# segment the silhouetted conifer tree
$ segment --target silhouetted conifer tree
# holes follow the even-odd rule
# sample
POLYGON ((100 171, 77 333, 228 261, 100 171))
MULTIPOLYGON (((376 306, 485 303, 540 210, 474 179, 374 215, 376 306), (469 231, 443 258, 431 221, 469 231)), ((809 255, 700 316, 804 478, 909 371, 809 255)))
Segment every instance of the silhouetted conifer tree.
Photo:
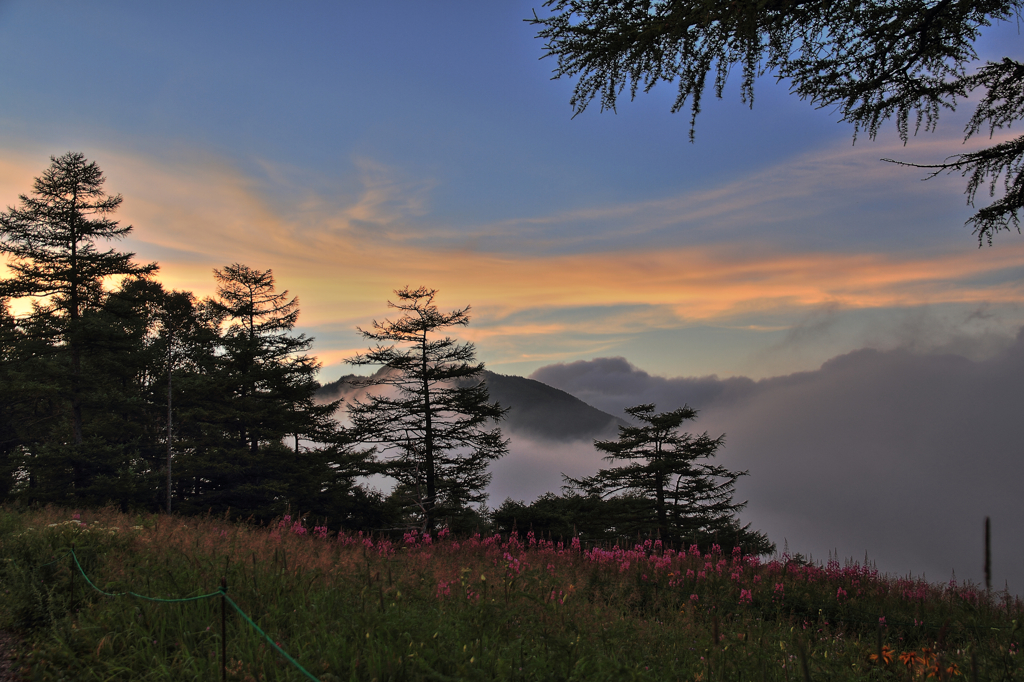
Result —
POLYGON ((346 361, 353 365, 381 365, 379 372, 358 383, 373 390, 364 398, 354 400, 348 408, 356 439, 377 446, 379 470, 397 481, 396 495, 404 497, 412 518, 429 531, 438 519, 473 515, 469 505, 486 500, 484 489, 490 480, 487 465, 507 453, 507 441, 493 422, 501 420, 507 410, 491 402, 482 374, 485 365, 476 362, 474 345, 435 335, 447 328, 469 324, 468 307, 443 314, 434 304, 436 289, 406 287, 395 292, 399 300, 387 304, 402 314, 397 320, 374 321, 371 330, 358 330, 376 346, 346 361))
POLYGON ((639 425, 620 426, 618 441, 594 441, 595 448, 607 454, 606 461, 626 463, 622 466, 600 470, 592 476, 576 479, 565 477, 567 488, 611 501, 609 523, 619 535, 658 533, 662 539, 677 542, 695 541, 700 544, 742 545, 746 553, 769 554, 774 547, 763 534, 740 526, 736 515, 747 504, 733 501, 736 480, 748 472, 735 472, 708 462, 724 442, 724 436, 713 439, 705 433, 699 436, 679 431, 683 422, 696 418, 696 411, 686 406, 670 412, 656 413, 654 403, 627 408, 626 413, 638 421, 639 425))
POLYGON ((100 249, 101 242, 123 238, 133 229, 109 218, 123 201, 120 195, 108 195, 103 191, 104 177, 98 166, 79 153, 71 153, 51 158, 51 165, 34 183, 32 194, 19 196, 20 206, 0 213, 0 252, 9 256, 8 267, 14 276, 0 281, 0 298, 32 298, 32 313, 18 322, 24 336, 36 345, 41 357, 49 355, 50 363, 34 363, 54 380, 49 387, 57 389, 68 406, 66 411, 50 397, 45 408, 51 427, 58 428, 57 416, 66 416, 67 436, 47 438, 24 454, 30 458, 47 460, 51 473, 67 469, 70 489, 62 491, 58 476, 49 480, 49 495, 92 498, 104 494, 103 470, 112 464, 92 444, 86 443, 83 411, 95 386, 84 377, 83 360, 88 341, 87 315, 101 307, 106 296, 103 284, 108 278, 120 276, 143 277, 157 270, 156 264, 140 265, 133 262, 134 254, 100 249))
MULTIPOLYGON (((531 20, 546 43, 546 56, 556 57, 555 77, 578 77, 571 102, 577 114, 596 98, 602 109, 615 109, 619 96, 627 89, 631 98, 664 82, 678 88, 672 112, 681 111, 689 101, 691 141, 709 77, 720 99, 730 73, 741 72, 740 97, 753 108, 755 80, 768 73, 788 83, 791 91, 816 106, 838 111, 844 121, 854 123, 854 138, 863 130, 873 139, 884 121, 894 118, 900 139, 906 144, 911 131, 935 129, 941 109, 952 109, 969 97, 978 104, 965 130, 965 140, 987 129, 990 134, 1024 120, 1024 63, 1007 57, 969 73, 978 56, 974 43, 993 22, 1020 20, 1024 0, 953 1, 949 0, 809 0, 740 0, 719 3, 694 0, 547 0, 551 13, 531 20)), ((981 241, 1001 230, 1020 227, 1020 212, 1024 207, 1024 135, 977 151, 955 154, 941 163, 919 165, 937 172, 955 172, 969 178, 966 193, 972 207, 978 190, 985 187, 995 200, 968 220, 981 241)))
POLYGON ((265 519, 284 512, 289 507, 326 515, 337 513, 338 495, 353 491, 361 455, 348 447, 332 416, 341 401, 320 404, 315 401, 317 361, 307 354, 313 340, 291 333, 299 314, 298 299, 276 291, 273 273, 235 264, 213 272, 218 283, 217 296, 204 305, 223 329, 215 356, 198 358, 203 365, 191 376, 184 374, 178 384, 182 386, 177 413, 180 452, 177 478, 182 510, 228 510, 265 519))

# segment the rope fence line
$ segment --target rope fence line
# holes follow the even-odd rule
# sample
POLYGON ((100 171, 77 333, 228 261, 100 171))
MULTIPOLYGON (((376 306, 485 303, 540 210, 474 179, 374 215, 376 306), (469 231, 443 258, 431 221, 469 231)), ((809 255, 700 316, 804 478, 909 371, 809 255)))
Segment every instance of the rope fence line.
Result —
MULTIPOLYGON (((69 551, 49 562, 35 566, 35 570, 56 564, 70 556, 73 564, 71 574, 71 603, 73 608, 74 600, 74 577, 76 568, 91 589, 102 595, 110 598, 123 597, 132 597, 158 603, 179 603, 199 601, 217 597, 221 597, 221 679, 226 681, 226 606, 229 606, 275 650, 306 678, 315 682, 319 682, 318 678, 311 674, 276 642, 232 599, 228 596, 226 578, 221 578, 221 585, 216 591, 191 597, 175 598, 152 597, 131 591, 116 593, 100 589, 86 574, 72 545, 69 551)), ((837 622, 869 624, 876 625, 880 631, 888 626, 938 630, 945 630, 952 624, 948 621, 941 626, 927 624, 923 621, 887 621, 883 615, 878 617, 857 609, 848 609, 852 611, 859 611, 863 619, 847 617, 836 613, 826 614, 830 621, 837 622)), ((1022 623, 1016 622, 1011 626, 956 624, 965 629, 972 630, 1017 630, 1022 628, 1022 623)), ((718 602, 717 606, 728 610, 743 609, 747 606, 739 602, 718 602)))
POLYGON ((113 593, 107 592, 97 587, 87 575, 82 567, 74 550, 68 552, 72 557, 75 565, 88 585, 101 594, 108 597, 118 597, 129 596, 155 602, 171 603, 197 601, 223 595, 225 588, 221 588, 214 592, 198 596, 181 598, 166 598, 152 597, 144 595, 131 591, 119 593, 113 593))
POLYGON ((297 669, 313 682, 319 682, 317 678, 304 669, 300 664, 285 651, 256 624, 226 593, 222 593, 222 598, 254 629, 279 653, 297 669))
MULTIPOLYGON (((129 591, 119 593, 107 592, 97 587, 85 572, 72 545, 70 551, 55 560, 37 567, 41 568, 55 563, 70 555, 73 561, 74 566, 93 590, 106 597, 133 597, 159 603, 176 603, 191 602, 220 597, 221 601, 221 679, 226 681, 226 650, 227 646, 226 627, 226 605, 230 605, 243 619, 251 627, 275 650, 297 670, 313 682, 319 682, 318 678, 313 675, 284 650, 253 621, 251 617, 228 596, 226 578, 221 578, 221 586, 217 591, 192 597, 178 598, 167 598, 153 597, 129 591)), ((72 570, 72 581, 71 592, 73 604, 75 570, 72 570)))

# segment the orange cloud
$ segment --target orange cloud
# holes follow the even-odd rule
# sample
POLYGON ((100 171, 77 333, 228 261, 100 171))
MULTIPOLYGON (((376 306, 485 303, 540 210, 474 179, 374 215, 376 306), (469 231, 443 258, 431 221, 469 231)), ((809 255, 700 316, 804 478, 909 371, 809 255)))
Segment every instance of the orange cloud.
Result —
MULTIPOLYGON (((787 317, 830 302, 845 308, 909 307, 947 303, 1015 303, 1024 300, 1019 277, 992 278, 994 274, 1024 266, 1024 243, 1007 239, 994 248, 975 249, 968 238, 957 249, 905 252, 786 251, 768 239, 731 244, 645 245, 639 235, 673 220, 725 220, 728 214, 752 215, 769 202, 786 207, 785 198, 814 192, 814 182, 840 185, 862 178, 866 162, 877 164, 878 150, 822 153, 793 161, 783 182, 766 172, 720 187, 652 202, 595 208, 479 227, 475 235, 510 233, 530 225, 553 225, 549 238, 557 241, 558 223, 584 218, 622 224, 621 232, 638 235, 634 247, 626 251, 587 247, 587 252, 552 255, 526 250, 504 252, 461 249, 453 231, 428 225, 430 180, 406 180, 398 173, 365 160, 355 163, 356 173, 334 197, 305 190, 290 171, 263 165, 273 187, 216 158, 161 161, 114 151, 96 156, 108 177, 107 190, 126 196, 119 219, 136 227, 125 248, 136 251, 140 261, 160 261, 160 278, 167 286, 209 295, 213 290, 212 268, 239 261, 260 269, 273 268, 280 287, 301 298, 303 326, 340 325, 350 329, 387 316, 386 302, 396 287, 426 285, 442 290, 441 306, 473 305, 475 321, 462 335, 467 339, 507 346, 514 356, 560 357, 563 350, 542 340, 595 329, 603 335, 587 345, 593 353, 617 339, 648 330, 698 323, 754 328, 750 315, 777 314, 787 317)), ((12 204, 46 165, 23 154, 0 160, 0 203, 12 204)), ((348 355, 348 350, 317 350, 326 365, 348 355)), ((784 211, 802 211, 796 201, 784 211)))

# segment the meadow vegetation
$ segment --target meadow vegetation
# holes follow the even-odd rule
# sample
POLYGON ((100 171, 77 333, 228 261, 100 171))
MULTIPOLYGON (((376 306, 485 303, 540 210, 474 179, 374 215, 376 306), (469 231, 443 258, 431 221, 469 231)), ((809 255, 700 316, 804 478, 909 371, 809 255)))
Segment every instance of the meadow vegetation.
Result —
MULTIPOLYGON (((0 509, 1 627, 28 633, 18 663, 27 680, 211 680, 220 678, 220 580, 225 577, 230 598, 316 679, 323 680, 897 680, 1011 680, 1024 678, 1020 657, 1022 604, 1021 599, 950 581, 947 585, 881 575, 869 565, 835 561, 818 566, 784 554, 768 560, 735 552, 664 547, 658 540, 642 539, 628 545, 596 546, 520 534, 453 536, 446 531, 386 536, 331 531, 314 519, 282 517, 267 525, 230 522, 219 517, 131 516, 112 509, 79 512, 51 507, 0 509), (129 596, 105 597, 86 584, 69 553, 72 548, 84 571, 100 590, 163 597, 214 596, 184 603, 157 603, 129 596)), ((228 610, 226 628, 228 680, 309 680, 277 653, 240 615, 228 610)))

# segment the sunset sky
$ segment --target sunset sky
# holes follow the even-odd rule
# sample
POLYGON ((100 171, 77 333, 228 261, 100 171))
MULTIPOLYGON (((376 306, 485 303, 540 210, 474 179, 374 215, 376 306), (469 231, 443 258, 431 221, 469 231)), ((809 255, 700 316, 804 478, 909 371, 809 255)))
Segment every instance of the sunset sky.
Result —
MULTIPOLYGON (((963 222, 971 215, 959 176, 922 180, 925 172, 880 162, 885 157, 928 164, 960 151, 969 105, 943 115, 936 133, 920 133, 904 148, 892 125, 852 145, 852 127, 827 110, 816 110, 767 77, 758 82, 753 110, 740 102, 738 80, 730 81, 723 101, 707 101, 690 144, 686 114, 672 115, 673 87, 660 87, 611 113, 593 108, 572 119, 570 81, 555 81, 528 19, 541 2, 87 2, 0 1, 0 205, 12 206, 54 155, 80 150, 106 172, 108 191, 125 196, 118 218, 136 229, 123 247, 161 265, 159 279, 170 287, 212 294, 212 268, 235 262, 274 271, 278 284, 301 298, 301 331, 313 335, 324 381, 349 371, 340 360, 365 347, 354 328, 385 316, 390 292, 405 285, 437 287, 441 307, 472 306, 472 324, 463 332, 490 370, 526 376, 548 366, 620 356, 649 377, 769 377, 816 370, 829 359, 864 348, 929 356, 953 353, 975 363, 1003 357, 1024 323, 1024 237, 1005 233, 982 249, 963 222)), ((1024 43, 1015 24, 989 29, 978 46, 982 58, 1024 57, 1024 43)))

